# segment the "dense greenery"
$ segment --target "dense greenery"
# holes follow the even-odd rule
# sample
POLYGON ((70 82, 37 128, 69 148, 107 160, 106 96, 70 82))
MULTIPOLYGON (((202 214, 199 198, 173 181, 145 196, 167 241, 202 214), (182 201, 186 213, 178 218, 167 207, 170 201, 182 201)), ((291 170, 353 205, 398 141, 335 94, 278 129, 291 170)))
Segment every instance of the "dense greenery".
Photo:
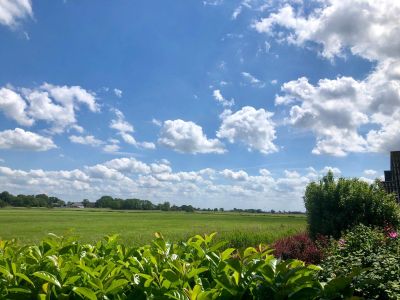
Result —
POLYGON ((17 207, 57 207, 64 206, 65 202, 56 197, 50 197, 45 194, 31 195, 24 195, 20 194, 15 196, 5 191, 0 194, 0 207, 10 206, 17 207))
POLYGON ((352 276, 339 277, 325 283, 317 280, 316 275, 320 268, 312 265, 305 266, 303 262, 294 260, 282 261, 271 255, 271 250, 262 246, 238 251, 232 248, 219 250, 224 246, 224 242, 212 243, 213 235, 196 236, 183 243, 175 244, 167 243, 160 234, 156 234, 156 238, 151 244, 140 247, 128 247, 118 243, 115 235, 93 245, 62 238, 52 235, 43 240, 40 244, 20 247, 13 242, 0 241, 0 298, 5 299, 176 299, 200 300, 205 299, 336 299, 353 294, 350 285, 352 276))
POLYGON ((367 299, 399 299, 400 295, 400 239, 392 227, 385 230, 359 225, 349 231, 340 239, 334 242, 329 250, 329 255, 322 264, 321 280, 326 280, 348 274, 354 269, 358 268, 362 271, 355 279, 352 284, 356 291, 357 295, 365 297, 367 299))
POLYGON ((396 227, 400 225, 400 208, 393 195, 388 194, 384 191, 379 183, 369 184, 356 178, 351 179, 340 178, 336 181, 331 171, 317 183, 315 181, 307 186, 304 198, 308 221, 310 234, 314 237, 319 234, 339 238, 342 232, 358 224, 382 226, 389 224, 396 227))

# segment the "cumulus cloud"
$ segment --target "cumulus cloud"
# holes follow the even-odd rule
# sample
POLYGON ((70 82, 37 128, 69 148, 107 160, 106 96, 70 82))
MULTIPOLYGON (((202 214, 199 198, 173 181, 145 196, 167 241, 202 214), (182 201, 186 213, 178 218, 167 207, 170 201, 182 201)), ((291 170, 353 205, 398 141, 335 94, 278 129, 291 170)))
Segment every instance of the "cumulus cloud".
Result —
POLYGON ((125 157, 107 161, 103 163, 72 170, 47 171, 42 169, 30 170, 19 170, 0 165, 0 190, 7 190, 13 193, 45 193, 58 196, 65 200, 74 200, 82 197, 94 200, 105 194, 123 198, 134 197, 149 199, 155 202, 169 201, 177 205, 190 204, 197 207, 256 208, 286 210, 304 210, 302 197, 306 184, 312 180, 318 179, 323 173, 312 168, 294 171, 286 170, 282 173, 273 175, 269 170, 261 169, 252 175, 243 170, 234 171, 230 169, 216 170, 210 168, 193 171, 184 171, 174 172, 172 166, 164 160, 148 164, 132 157, 125 157))
POLYGON ((274 153, 278 151, 277 146, 273 142, 276 138, 275 123, 270 119, 274 114, 263 109, 256 110, 254 107, 246 106, 234 113, 229 110, 227 110, 221 115, 222 123, 217 133, 217 138, 225 138, 231 143, 239 142, 247 146, 249 151, 256 150, 264 154, 274 153))
POLYGON ((245 171, 241 170, 236 172, 228 169, 224 169, 224 170, 220 172, 225 178, 242 181, 244 181, 248 180, 249 176, 248 175, 245 171))
POLYGON ((2 0, 0 3, 0 24, 11 27, 15 27, 23 20, 30 17, 33 17, 32 5, 30 0, 2 0))
POLYGON ((31 126, 35 121, 29 117, 26 112, 27 104, 20 94, 17 93, 11 89, 4 87, 0 89, 0 109, 9 119, 14 119, 18 124, 26 126, 31 126))
POLYGON ((213 91, 213 96, 215 100, 223 106, 226 107, 230 107, 234 105, 234 99, 228 100, 225 98, 223 96, 220 90, 218 89, 213 91))
POLYGON ((69 128, 78 128, 76 117, 76 112, 82 104, 87 106, 90 111, 95 112, 99 112, 99 105, 97 104, 95 94, 88 91, 78 86, 57 86, 46 83, 33 89, 23 88, 16 89, 10 86, 0 88, 0 110, 9 118, 14 120, 19 124, 23 126, 30 126, 39 121, 43 121, 51 125, 50 131, 56 133, 60 133, 69 128))
POLYGON ((400 61, 385 61, 378 64, 377 69, 363 80, 356 80, 350 77, 339 77, 335 79, 320 79, 316 85, 309 83, 308 79, 303 77, 283 84, 282 89, 283 95, 276 97, 275 101, 277 105, 284 105, 291 106, 287 122, 293 126, 314 132, 317 141, 312 153, 319 154, 328 154, 338 156, 344 156, 351 152, 386 152, 400 147, 400 140, 396 137, 400 136, 400 61), (368 126, 373 127, 366 134, 362 134, 363 127, 368 126))
POLYGON ((347 48, 354 54, 370 60, 380 60, 400 56, 400 41, 398 37, 400 33, 400 23, 398 22, 400 14, 400 5, 399 1, 385 0, 327 0, 313 3, 318 6, 307 15, 303 14, 301 10, 297 10, 289 4, 285 5, 276 12, 254 23, 253 27, 258 31, 272 35, 281 35, 282 28, 291 30, 285 37, 288 42, 298 45, 303 45, 307 42, 312 42, 322 45, 321 55, 330 59, 342 55, 347 48))
POLYGON ((24 150, 29 151, 46 151, 57 147, 51 139, 29 131, 26 131, 20 128, 16 128, 13 130, 5 130, 0 132, 0 149, 24 150))
POLYGON ((293 126, 312 131, 316 136, 316 145, 312 152, 316 154, 326 154, 338 156, 344 156, 351 152, 386 152, 400 147, 399 137, 400 131, 400 42, 398 38, 400 31, 400 2, 387 0, 372 1, 331 0, 318 3, 315 9, 306 15, 303 10, 287 4, 267 17, 254 23, 253 27, 259 32, 263 32, 298 46, 302 46, 313 43, 321 48, 320 54, 328 59, 345 56, 346 51, 375 63, 376 67, 363 80, 340 76, 335 79, 322 79, 313 85, 304 77, 283 84, 282 89, 283 95, 277 96, 275 100, 277 105, 290 105, 290 114, 287 120, 293 126))
POLYGON ((151 149, 155 149, 156 147, 154 143, 150 142, 137 142, 133 135, 134 129, 133 125, 126 121, 124 115, 121 111, 117 109, 116 109, 111 110, 115 113, 116 118, 111 121, 110 124, 110 128, 111 128, 117 131, 119 135, 125 143, 130 144, 138 148, 151 149))
POLYGON ((103 144, 105 143, 91 135, 83 136, 70 135, 72 136, 69 136, 69 140, 73 143, 75 143, 85 145, 89 145, 95 147, 97 147, 103 144))
POLYGON ((159 144, 172 149, 177 152, 194 154, 201 153, 216 153, 220 154, 225 152, 223 144, 217 139, 208 139, 204 133, 202 127, 190 121, 184 121, 179 119, 177 120, 168 120, 163 123, 158 141, 159 144))
POLYGON ((120 146, 117 144, 108 144, 103 147, 103 151, 107 153, 116 153, 120 150, 120 146))
POLYGON ((245 80, 248 82, 253 86, 261 88, 265 87, 265 83, 260 80, 251 74, 247 72, 243 72, 241 73, 245 80))

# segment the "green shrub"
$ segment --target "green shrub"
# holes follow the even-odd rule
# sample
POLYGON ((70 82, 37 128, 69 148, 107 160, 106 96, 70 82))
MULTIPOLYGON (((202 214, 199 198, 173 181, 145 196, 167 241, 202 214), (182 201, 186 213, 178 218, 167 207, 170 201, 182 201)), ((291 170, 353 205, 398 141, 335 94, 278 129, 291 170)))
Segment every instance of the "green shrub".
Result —
POLYGON ((346 233, 340 240, 333 243, 330 250, 330 255, 322 262, 321 266, 323 270, 320 275, 320 280, 329 280, 339 276, 344 276, 351 273, 352 269, 357 268, 361 270, 360 274, 356 276, 352 284, 355 290, 355 294, 370 299, 399 299, 400 295, 400 239, 394 234, 388 235, 394 232, 386 232, 381 229, 375 229, 363 225, 359 225, 346 233))
POLYGON ((318 182, 312 182, 307 186, 304 198, 309 228, 310 236, 315 237, 319 234, 336 238, 340 237, 342 231, 349 229, 355 225, 360 224, 382 226, 389 224, 395 227, 399 226, 400 222, 400 207, 396 201, 394 196, 386 193, 377 181, 371 185, 358 179, 350 179, 340 178, 336 181, 331 171, 318 182))
POLYGON ((271 255, 271 250, 261 246, 257 248, 248 248, 242 251, 231 248, 223 250, 225 242, 213 243, 213 235, 195 236, 184 243, 176 244, 167 243, 159 233, 151 244, 136 248, 128 247, 118 243, 115 236, 111 237, 94 245, 54 236, 45 239, 40 244, 20 247, 11 241, 0 241, 0 299, 175 299, 179 300, 236 299, 340 299, 351 297, 353 292, 350 285, 353 276, 339 277, 328 282, 320 282, 317 278, 319 267, 311 265, 306 266, 303 262, 296 260, 283 261, 271 255))

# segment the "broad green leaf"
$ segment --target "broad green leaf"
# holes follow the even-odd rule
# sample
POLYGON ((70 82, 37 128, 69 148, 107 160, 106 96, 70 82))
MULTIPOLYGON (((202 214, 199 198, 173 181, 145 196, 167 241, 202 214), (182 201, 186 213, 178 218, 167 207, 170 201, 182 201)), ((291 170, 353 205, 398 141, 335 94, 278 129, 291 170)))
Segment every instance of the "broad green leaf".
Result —
POLYGON ((34 284, 25 274, 21 273, 16 273, 15 276, 24 280, 29 283, 34 287, 36 286, 34 284))
POLYGON ((10 293, 17 294, 31 294, 32 292, 31 290, 27 288, 17 287, 11 287, 13 288, 9 288, 6 290, 10 293))
POLYGON ((161 272, 162 276, 168 280, 173 283, 179 281, 179 275, 178 275, 170 269, 166 269, 161 272))
POLYGON ((201 268, 193 269, 189 272, 187 276, 189 279, 202 273, 208 271, 208 268, 202 267, 201 268))
POLYGON ((73 290, 73 292, 80 296, 84 298, 86 298, 90 300, 97 300, 97 297, 95 293, 91 290, 87 288, 83 287, 75 287, 71 290, 73 290))
POLYGON ((61 288, 61 284, 60 283, 54 275, 49 273, 45 271, 39 271, 32 274, 32 275, 42 279, 59 287, 60 288, 61 288))
POLYGON ((220 254, 221 260, 225 260, 229 258, 231 255, 236 249, 234 248, 229 248, 225 250, 220 254))
POLYGON ((128 281, 125 279, 120 279, 116 280, 113 280, 111 285, 106 289, 106 293, 112 293, 116 290, 124 286, 125 285, 127 285, 128 281))

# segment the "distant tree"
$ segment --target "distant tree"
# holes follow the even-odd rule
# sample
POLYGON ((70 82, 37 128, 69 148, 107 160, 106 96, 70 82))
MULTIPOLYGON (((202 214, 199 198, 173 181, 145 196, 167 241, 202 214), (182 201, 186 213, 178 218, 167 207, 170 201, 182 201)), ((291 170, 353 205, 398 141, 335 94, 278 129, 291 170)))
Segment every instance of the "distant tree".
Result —
POLYGON ((14 196, 8 192, 6 191, 2 191, 4 192, 0 193, 0 200, 1 200, 8 204, 8 205, 12 205, 13 199, 14 201, 15 196, 14 196))
POLYGON ((89 207, 90 203, 91 202, 87 199, 84 199, 82 202, 82 203, 85 208, 89 207))
POLYGON ((0 208, 6 207, 8 205, 5 201, 1 200, 0 201, 0 208))
POLYGON ((160 210, 165 211, 169 211, 171 207, 170 203, 169 202, 165 202, 159 205, 160 210))

